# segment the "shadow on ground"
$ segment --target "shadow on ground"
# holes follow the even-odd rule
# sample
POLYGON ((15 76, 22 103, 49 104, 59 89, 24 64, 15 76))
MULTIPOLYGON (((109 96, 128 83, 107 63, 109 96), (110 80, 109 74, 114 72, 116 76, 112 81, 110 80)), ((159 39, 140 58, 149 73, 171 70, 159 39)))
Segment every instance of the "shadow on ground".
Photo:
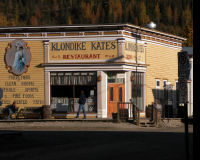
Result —
MULTIPOLYGON (((129 158, 136 160, 152 159, 153 160, 185 160, 185 144, 184 133, 156 132, 142 132, 108 131, 0 131, 0 160, 8 160, 12 159, 19 160, 54 160, 67 159, 71 160, 80 159, 95 160, 99 159, 122 160, 129 158)), ((192 142, 193 136, 192 134, 189 135, 190 143, 190 156, 192 159, 193 146, 192 142)))

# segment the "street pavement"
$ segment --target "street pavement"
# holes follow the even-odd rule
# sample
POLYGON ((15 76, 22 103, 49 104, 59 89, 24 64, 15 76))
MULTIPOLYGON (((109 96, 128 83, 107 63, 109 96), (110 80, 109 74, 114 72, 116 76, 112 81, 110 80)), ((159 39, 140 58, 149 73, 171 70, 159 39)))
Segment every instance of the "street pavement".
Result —
MULTIPOLYGON (((0 160, 8 160, 12 159, 19 160, 60 160, 65 159, 74 160, 78 159, 95 160, 101 159, 118 160, 132 159, 137 160, 143 160, 147 159, 151 160, 184 160, 186 159, 184 127, 162 128, 148 127, 144 128, 136 126, 130 123, 95 122, 48 122, 28 123, 22 122, 24 123, 0 123, 0 160)), ((193 130, 192 126, 189 126, 189 142, 190 158, 193 158, 193 130)))

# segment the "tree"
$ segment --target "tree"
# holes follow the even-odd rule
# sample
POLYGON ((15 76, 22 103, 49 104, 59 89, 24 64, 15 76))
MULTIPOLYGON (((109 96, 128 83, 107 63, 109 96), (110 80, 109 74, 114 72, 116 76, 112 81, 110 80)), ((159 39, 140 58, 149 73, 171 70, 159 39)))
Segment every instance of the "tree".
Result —
POLYGON ((182 13, 182 25, 187 25, 192 22, 192 16, 191 11, 189 7, 189 6, 188 4, 186 10, 183 10, 182 13))
POLYGON ((178 25, 178 12, 176 7, 174 8, 173 17, 173 25, 178 25))
POLYGON ((149 21, 149 17, 146 13, 146 7, 144 2, 142 1, 140 4, 139 9, 140 7, 139 18, 139 25, 143 26, 147 24, 146 23, 149 21))
POLYGON ((156 4, 154 12, 155 16, 155 20, 156 24, 158 24, 159 25, 161 17, 160 8, 158 2, 156 3, 158 4, 156 4))
POLYGON ((167 20, 169 24, 172 24, 172 11, 171 6, 168 6, 167 9, 167 20))
POLYGON ((39 25, 38 24, 38 20, 36 16, 32 16, 30 20, 30 25, 35 26, 39 25))
POLYGON ((184 31, 184 37, 188 39, 187 40, 184 44, 184 46, 194 47, 193 46, 193 23, 191 24, 189 24, 185 26, 184 31))
POLYGON ((4 13, 0 13, 0 26, 7 26, 8 22, 7 21, 6 15, 5 17, 4 13))

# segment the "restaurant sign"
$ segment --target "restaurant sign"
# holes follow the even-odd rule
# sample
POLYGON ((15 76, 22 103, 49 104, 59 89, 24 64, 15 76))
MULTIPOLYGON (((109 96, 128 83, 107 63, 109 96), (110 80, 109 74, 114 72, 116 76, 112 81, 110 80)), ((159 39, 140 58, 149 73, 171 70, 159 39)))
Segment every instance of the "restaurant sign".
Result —
POLYGON ((80 61, 95 60, 106 60, 114 58, 118 57, 117 56, 117 41, 67 41, 65 42, 50 42, 49 47, 50 45, 49 54, 49 60, 54 61, 63 61, 61 60, 68 61, 75 61, 82 60, 80 61))
POLYGON ((125 43, 125 59, 131 62, 136 62, 136 58, 137 60, 137 62, 140 63, 145 63, 145 51, 144 44, 138 43, 136 44, 135 42, 127 41, 125 43))

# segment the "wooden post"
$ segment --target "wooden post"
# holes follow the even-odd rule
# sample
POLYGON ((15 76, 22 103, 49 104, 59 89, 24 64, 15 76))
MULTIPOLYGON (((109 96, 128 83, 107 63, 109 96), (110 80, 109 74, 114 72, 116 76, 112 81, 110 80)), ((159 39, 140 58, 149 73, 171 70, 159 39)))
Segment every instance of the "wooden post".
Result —
POLYGON ((137 123, 138 127, 140 123, 140 112, 138 108, 137 110, 137 123))
POLYGON ((117 104, 117 123, 119 120, 119 101, 117 104))
POLYGON ((188 128, 188 112, 187 103, 188 102, 184 103, 185 115, 184 120, 185 118, 184 122, 185 120, 185 140, 186 154, 186 159, 189 160, 189 143, 188 128))

